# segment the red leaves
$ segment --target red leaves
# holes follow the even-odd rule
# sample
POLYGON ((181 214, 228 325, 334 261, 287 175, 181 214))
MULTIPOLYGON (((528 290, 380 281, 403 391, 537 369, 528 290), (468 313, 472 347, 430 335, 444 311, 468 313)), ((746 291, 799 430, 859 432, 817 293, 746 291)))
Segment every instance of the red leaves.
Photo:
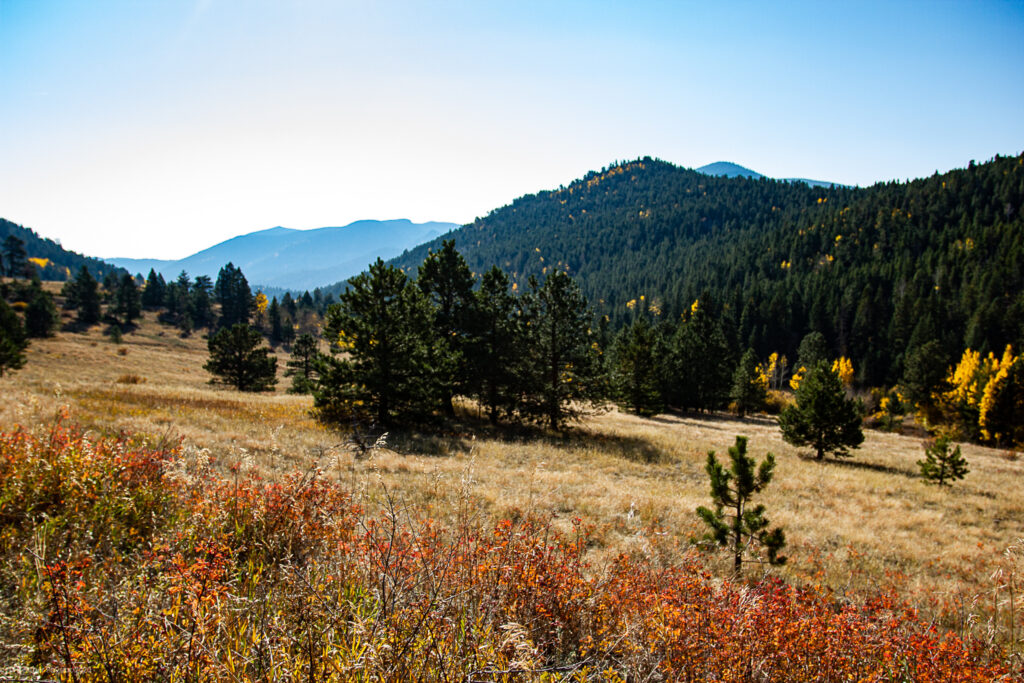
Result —
POLYGON ((450 529, 389 504, 374 518, 355 507, 347 491, 312 474, 273 483, 239 477, 226 481, 201 475, 185 483, 162 474, 177 454, 138 448, 126 440, 91 438, 60 424, 43 440, 20 430, 0 436, 0 539, 22 539, 0 547, 7 554, 27 545, 46 521, 50 535, 61 529, 63 542, 48 545, 38 565, 22 564, 26 578, 41 567, 42 581, 21 605, 34 621, 36 660, 43 672, 89 671, 126 678, 205 678, 370 677, 390 680, 460 678, 482 671, 560 672, 613 670, 624 678, 737 681, 844 681, 853 680, 990 681, 1008 674, 995 651, 935 629, 892 595, 882 595, 860 606, 839 603, 832 595, 768 580, 751 587, 718 581, 687 557, 666 569, 645 558, 620 557, 608 568, 589 568, 585 557, 589 531, 581 519, 572 519, 572 534, 557 533, 548 520, 527 515, 486 527, 465 523, 450 529))

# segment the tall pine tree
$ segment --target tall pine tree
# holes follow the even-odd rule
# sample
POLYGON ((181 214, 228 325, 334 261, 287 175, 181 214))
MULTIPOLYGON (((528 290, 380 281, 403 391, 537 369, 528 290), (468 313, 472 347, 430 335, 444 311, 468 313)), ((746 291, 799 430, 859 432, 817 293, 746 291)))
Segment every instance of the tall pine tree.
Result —
POLYGON ((88 326, 98 323, 101 318, 101 302, 98 283, 93 277, 86 266, 82 266, 76 278, 65 286, 64 291, 66 298, 66 305, 70 308, 77 310, 76 319, 78 323, 88 326))
POLYGON ((652 328, 645 317, 639 317, 633 324, 622 330, 616 338, 611 350, 611 369, 613 390, 619 402, 638 415, 652 415, 663 410, 664 402, 660 389, 664 369, 661 363, 664 354, 656 329, 652 328))
POLYGON ((166 284, 163 276, 156 273, 155 269, 151 268, 141 295, 142 306, 151 311, 164 305, 166 284))
POLYGON ((34 293, 25 311, 25 325, 26 333, 31 337, 41 338, 51 336, 59 320, 59 316, 51 295, 40 288, 35 288, 34 293))
POLYGON ((599 386, 596 371, 596 340, 590 328, 591 312, 577 284, 564 271, 554 270, 540 285, 533 277, 530 281, 530 291, 523 296, 524 343, 525 363, 520 367, 519 388, 522 393, 522 410, 528 418, 546 421, 551 429, 560 430, 567 420, 577 419, 581 412, 581 403, 595 397, 599 386))
POLYGON ((121 277, 116 289, 112 314, 126 325, 130 325, 137 318, 141 315, 141 297, 133 276, 126 273, 121 277))
POLYGON ((220 269, 214 289, 215 300, 221 305, 221 314, 217 324, 219 328, 229 327, 239 323, 248 324, 254 311, 254 299, 248 283, 242 271, 230 262, 220 269))
POLYGON ((419 289, 411 284, 404 272, 378 259, 367 271, 348 280, 349 288, 340 295, 340 302, 328 307, 323 329, 332 351, 336 355, 324 361, 322 374, 314 395, 314 405, 322 420, 342 423, 357 419, 370 419, 384 429, 400 422, 421 419, 428 414, 436 396, 429 344, 431 313, 429 304, 419 289))
POLYGON ((214 322, 213 307, 213 284, 211 278, 206 275, 198 275, 192 283, 189 295, 189 312, 195 328, 211 328, 214 322))
POLYGON ((671 372, 668 398, 676 405, 687 410, 709 411, 724 407, 729 393, 733 368, 733 357, 722 327, 713 314, 711 305, 705 301, 696 301, 692 304, 687 319, 678 326, 671 343, 671 372))
POLYGON ((520 366, 524 348, 521 329, 516 311, 516 302, 509 290, 509 278, 498 268, 494 266, 482 276, 480 287, 475 294, 476 299, 472 338, 467 350, 471 391, 486 410, 491 423, 496 424, 502 415, 510 415, 514 412, 516 403, 516 369, 520 366))
POLYGON ((0 377, 6 369, 8 371, 17 369, 23 366, 25 361, 24 351, 27 346, 27 342, 24 328, 20 319, 4 298, 0 296, 0 377))
POLYGON ((466 358, 466 348, 469 341, 473 305, 475 301, 473 294, 474 279, 462 256, 456 251, 454 241, 444 241, 439 251, 430 251, 418 271, 417 285, 430 303, 433 311, 433 326, 432 365, 435 372, 440 406, 446 416, 454 417, 453 397, 459 393, 465 393, 469 379, 466 358))

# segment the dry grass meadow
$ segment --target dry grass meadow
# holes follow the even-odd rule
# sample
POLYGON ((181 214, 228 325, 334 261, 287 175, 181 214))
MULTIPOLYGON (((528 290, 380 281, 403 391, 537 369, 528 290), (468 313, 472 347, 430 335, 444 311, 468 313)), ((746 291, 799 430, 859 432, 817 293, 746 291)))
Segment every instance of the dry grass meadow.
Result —
MULTIPOLYGON (((785 527, 789 564, 772 570, 787 580, 830 588, 840 598, 865 599, 890 588, 950 626, 982 634, 1019 627, 1020 609, 1010 592, 1011 571, 1024 569, 1024 460, 1006 452, 963 444, 971 470, 966 479, 944 490, 920 480, 915 462, 923 456, 920 438, 868 431, 865 444, 850 460, 817 462, 782 441, 773 417, 665 416, 644 419, 611 410, 587 418, 564 436, 523 430, 494 432, 467 405, 461 426, 436 435, 392 434, 370 458, 356 460, 346 445, 346 436, 318 425, 309 415, 311 398, 286 394, 287 380, 281 377, 276 393, 244 394, 208 383, 206 341, 200 334, 184 339, 149 314, 116 345, 97 326, 84 333, 59 332, 54 338, 32 342, 24 369, 0 378, 0 427, 50 424, 61 405, 67 407, 70 419, 100 432, 128 431, 208 450, 220 467, 238 466, 269 478, 314 467, 351 484, 368 506, 387 495, 419 512, 445 520, 468 509, 493 518, 540 512, 567 529, 575 516, 594 528, 590 559, 597 566, 624 552, 680 553, 700 531, 694 507, 709 503, 704 465, 708 449, 723 455, 737 435, 749 436, 752 455, 776 454, 776 478, 763 496, 772 524, 785 527)), ((711 556, 709 564, 724 575, 729 560, 711 556)), ((279 375, 287 356, 279 352, 279 375)))

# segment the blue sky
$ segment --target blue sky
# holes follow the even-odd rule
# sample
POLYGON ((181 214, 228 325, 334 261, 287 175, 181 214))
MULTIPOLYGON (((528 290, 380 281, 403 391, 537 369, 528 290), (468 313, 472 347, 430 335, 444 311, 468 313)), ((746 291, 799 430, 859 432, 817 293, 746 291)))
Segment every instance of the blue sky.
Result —
POLYGON ((1024 149, 1024 2, 527 2, 350 2, 319 0, 192 0, 187 2, 120 0, 0 0, 0 215, 91 255, 178 258, 240 233, 276 226, 313 228, 372 217, 467 222, 528 192, 555 187, 614 161, 651 155, 688 167, 728 159, 774 177, 805 177, 854 184, 918 177, 1024 149))

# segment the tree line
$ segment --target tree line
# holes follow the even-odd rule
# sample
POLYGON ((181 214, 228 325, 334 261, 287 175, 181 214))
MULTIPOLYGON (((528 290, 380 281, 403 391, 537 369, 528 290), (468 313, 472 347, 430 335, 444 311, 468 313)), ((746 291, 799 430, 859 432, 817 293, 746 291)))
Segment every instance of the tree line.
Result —
MULTIPOLYGON (((823 362, 848 394, 856 372, 848 357, 835 358, 823 333, 805 334, 791 369, 784 355, 774 351, 762 362, 754 348, 738 348, 734 322, 708 292, 691 302, 675 320, 653 314, 649 307, 613 334, 609 318, 595 313, 573 277, 559 269, 528 280, 524 288, 496 266, 476 277, 450 239, 425 259, 415 278, 381 261, 348 282, 349 287, 319 315, 327 301, 309 294, 268 301, 264 293, 253 294, 242 271, 230 263, 222 268, 215 283, 203 275, 191 280, 185 272, 169 283, 152 270, 142 287, 131 275, 108 273, 101 286, 84 266, 63 288, 65 307, 76 311, 76 324, 85 327, 105 320, 116 337, 147 309, 156 310, 161 321, 189 333, 196 327, 208 328, 211 360, 207 367, 220 380, 244 390, 265 390, 276 384, 276 358, 260 347, 264 338, 293 351, 285 375, 293 377, 291 390, 313 394, 318 414, 328 422, 372 421, 384 426, 453 416, 456 396, 472 397, 492 421, 537 422, 558 429, 595 403, 613 401, 635 414, 650 415, 672 408, 697 412, 734 408, 739 415, 764 409, 770 389, 797 388, 811 370, 823 362), (321 329, 328 353, 322 353, 316 334, 321 329)), ((1024 359, 1007 349, 1001 360, 968 350, 959 366, 947 366, 935 339, 910 355, 894 401, 882 396, 877 415, 903 401, 928 426, 951 425, 950 436, 1009 446, 1024 441, 1024 359)), ((29 334, 48 335, 57 322, 53 301, 37 284, 6 285, 8 293, 19 286, 24 320, 6 313, 4 368, 18 368, 29 334)), ((823 442, 804 437, 821 458, 823 442)), ((843 424, 851 424, 850 411, 844 408, 843 424)), ((643 295, 634 306, 648 305, 643 295)), ((857 416, 870 411, 861 404, 857 416)))
MULTIPOLYGON (((326 353, 311 335, 297 340, 289 366, 294 390, 312 393, 318 416, 330 423, 372 422, 383 427, 454 417, 456 397, 472 398, 491 421, 536 422, 558 430, 595 403, 614 401, 636 414, 649 415, 671 408, 694 411, 720 410, 732 403, 741 414, 762 409, 768 386, 764 364, 756 363, 751 349, 738 358, 711 300, 695 300, 677 322, 638 320, 611 336, 606 318, 597 318, 573 278, 561 270, 552 271, 542 280, 531 277, 523 291, 495 266, 476 278, 452 241, 445 241, 439 250, 428 253, 415 278, 380 260, 349 281, 349 286, 327 310, 321 327, 326 353)), ((236 351, 211 347, 212 363, 241 363, 245 353, 258 353, 260 334, 234 333, 236 351)), ((829 361, 822 335, 811 334, 802 346, 798 361, 805 370, 829 361)), ((859 426, 859 413, 849 407, 841 385, 838 395, 859 426)), ((257 389, 268 385, 255 382, 238 388, 257 389)), ((817 375, 809 373, 806 386, 813 386, 817 375)), ((265 375, 269 382, 274 370, 266 365, 265 375)), ((238 368, 233 377, 246 376, 238 368)), ((264 363, 254 358, 253 367, 264 363)))

